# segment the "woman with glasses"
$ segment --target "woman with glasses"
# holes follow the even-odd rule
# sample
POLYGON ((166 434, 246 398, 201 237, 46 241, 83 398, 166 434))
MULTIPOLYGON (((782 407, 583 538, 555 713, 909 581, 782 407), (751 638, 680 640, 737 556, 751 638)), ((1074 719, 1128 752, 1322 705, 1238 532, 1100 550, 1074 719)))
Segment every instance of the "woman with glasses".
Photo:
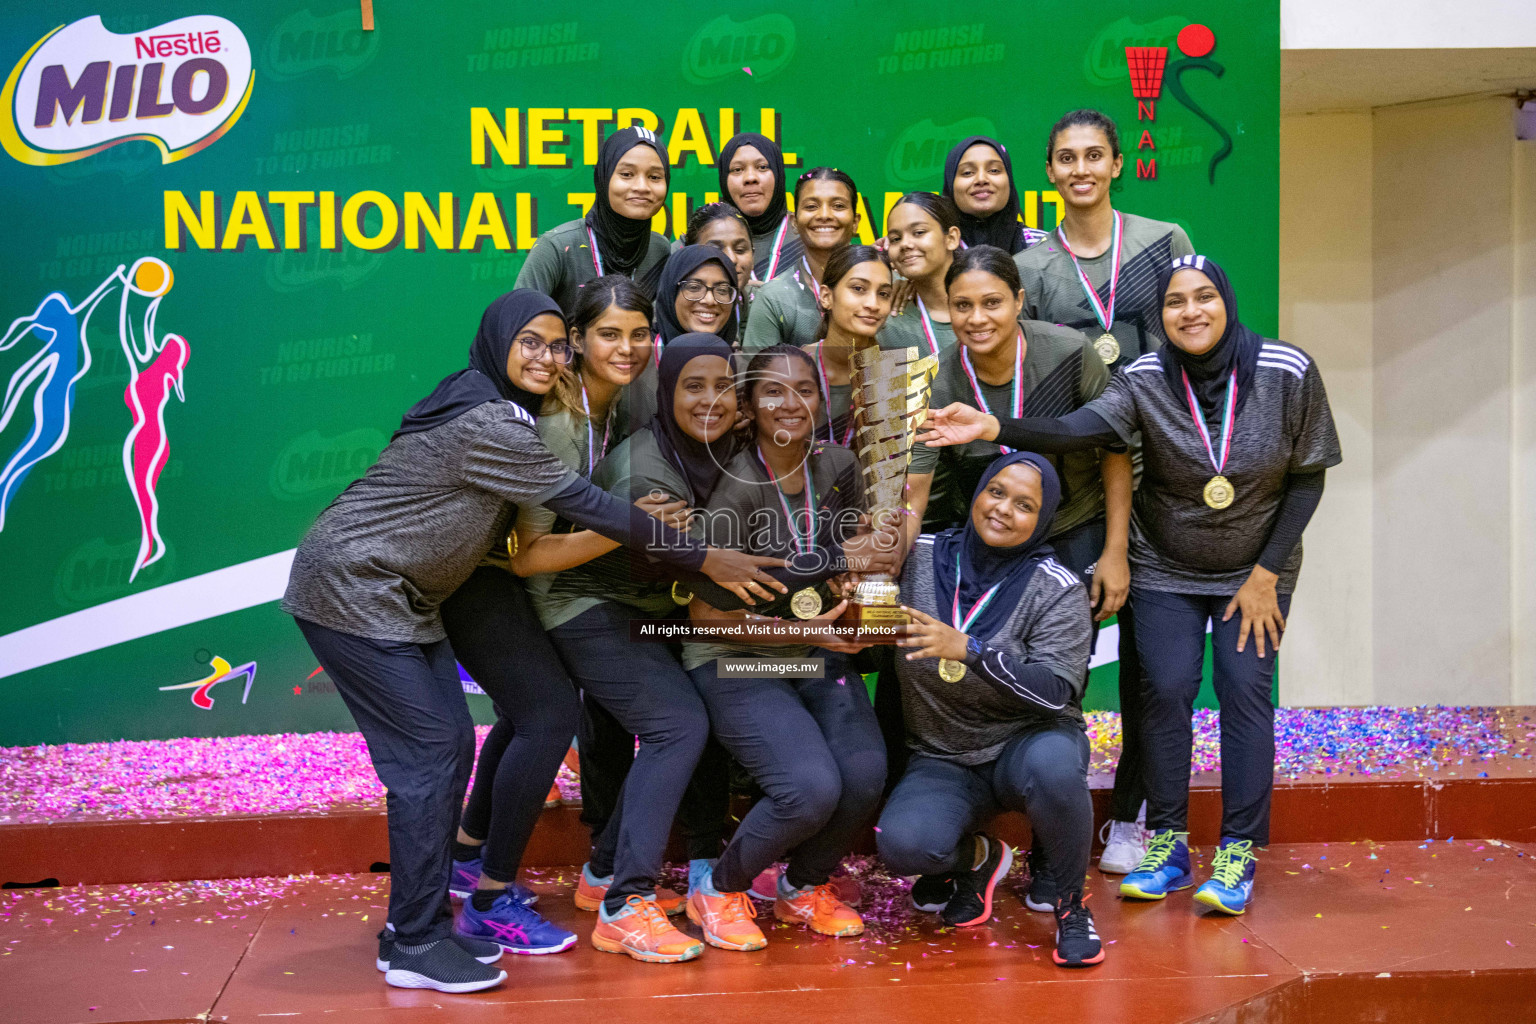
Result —
POLYGON ((777 343, 806 347, 816 340, 822 317, 823 272, 830 254, 851 241, 857 229, 858 193, 852 178, 846 172, 830 167, 816 167, 799 176, 795 189, 794 228, 804 248, 798 264, 762 286, 755 296, 753 314, 749 320, 741 349, 752 354, 777 343))
POLYGON ((656 372, 662 352, 670 341, 686 333, 714 334, 733 348, 737 337, 735 269, 727 256, 718 247, 692 244, 674 252, 663 267, 656 290, 656 325, 654 358, 632 389, 627 389, 620 399, 621 440, 652 420, 656 412, 657 380, 656 372))
POLYGON ((602 142, 594 172, 595 200, 585 217, 562 224, 542 234, 528 256, 516 280, 517 289, 531 288, 554 298, 562 310, 573 310, 581 287, 605 274, 621 274, 635 280, 647 296, 653 294, 655 278, 670 250, 666 238, 652 230, 652 220, 663 207, 671 179, 667 153, 652 130, 634 125, 618 131, 602 142))
MULTIPOLYGON (((512 544, 494 549, 470 578, 441 607, 444 628, 462 663, 487 693, 512 695, 505 705, 496 702, 497 719, 481 748, 474 781, 455 842, 451 892, 469 901, 463 916, 464 926, 482 932, 500 925, 533 937, 543 928, 529 909, 539 897, 515 881, 522 856, 540 812, 548 765, 557 763, 573 729, 571 701, 563 699, 573 686, 537 619, 552 573, 582 563, 620 546, 599 532, 578 529, 542 505, 521 508, 512 544), (507 634, 505 608, 510 601, 525 629, 507 634), (508 570, 526 579, 526 588, 508 585, 508 570), (557 699, 537 699, 548 692, 557 699)), ((627 277, 607 274, 584 287, 570 320, 569 349, 559 348, 557 366, 568 355, 538 415, 538 437, 569 469, 586 479, 607 450, 616 398, 652 361, 651 304, 627 277)), ((583 721, 583 795, 590 784, 602 787, 604 762, 583 721)), ((636 504, 681 529, 677 516, 682 504, 643 497, 636 504)), ((618 737, 619 757, 633 756, 633 737, 618 737)), ((544 941, 516 952, 545 952, 556 943, 544 941)), ((596 796, 582 814, 599 811, 606 803, 596 796)), ((561 949, 575 938, 562 931, 561 949)))
POLYGON ((735 309, 738 338, 744 328, 752 299, 761 283, 753 276, 754 256, 753 239, 747 228, 747 222, 736 208, 726 203, 711 203, 698 208, 689 216, 688 229, 679 246, 708 245, 718 248, 729 258, 736 270, 737 299, 735 309))
MULTIPOLYGON (((456 936, 447 897, 453 832, 473 761, 474 733, 440 607, 471 576, 488 550, 503 544, 517 504, 543 504, 576 523, 642 548, 685 575, 701 571, 744 596, 772 581, 760 568, 781 561, 710 549, 590 485, 553 456, 537 437, 534 412, 570 352, 564 319, 553 299, 521 289, 498 298, 483 314, 465 369, 450 375, 411 409, 375 464, 324 510, 297 549, 282 606, 296 622, 365 735, 371 758, 387 790, 392 874, 389 910, 378 959, 390 985, 461 993, 495 986, 506 974, 486 963, 500 956, 501 945, 456 936)), ((540 784, 547 784, 574 729, 575 697, 568 687, 535 693, 492 693, 500 707, 564 700, 566 738, 548 748, 540 784)), ((522 584, 507 574, 500 601, 502 637, 518 637, 529 629, 511 592, 522 584)), ((493 687, 508 676, 490 672, 485 677, 493 687)))

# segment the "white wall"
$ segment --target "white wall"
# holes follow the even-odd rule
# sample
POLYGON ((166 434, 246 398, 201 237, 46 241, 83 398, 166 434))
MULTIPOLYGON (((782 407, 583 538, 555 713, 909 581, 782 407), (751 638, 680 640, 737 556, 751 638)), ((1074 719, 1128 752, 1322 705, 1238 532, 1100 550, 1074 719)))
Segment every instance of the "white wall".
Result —
POLYGON ((1391 703, 1509 702, 1511 673, 1511 424, 1513 105, 1506 99, 1380 108, 1373 115, 1374 436, 1374 672, 1377 695, 1391 703))
POLYGON ((1510 525, 1515 549, 1511 559, 1512 615, 1514 627, 1511 703, 1536 705, 1536 140, 1516 141, 1512 185, 1514 259, 1512 284, 1514 336, 1512 370, 1515 399, 1513 413, 1513 458, 1514 498, 1510 525))
POLYGON ((1310 352, 1324 375, 1344 455, 1344 463, 1328 473, 1323 506, 1306 533, 1302 581, 1291 610, 1281 673, 1281 697, 1285 704, 1363 704, 1376 702, 1373 686, 1372 436, 1372 119, 1368 110, 1350 113, 1287 117, 1281 121, 1280 336, 1310 352))
POLYGON ((1463 0, 1453 3, 1443 0, 1301 0, 1281 0, 1281 45, 1283 49, 1326 49, 1506 47, 1536 47, 1536 4, 1529 0, 1463 0))
POLYGON ((1512 102, 1498 97, 1398 105, 1344 113, 1285 116, 1281 134, 1281 335, 1311 352, 1325 375, 1346 461, 1331 473, 1323 503, 1306 536, 1307 558, 1289 629, 1281 699, 1288 704, 1536 703, 1536 143, 1514 140, 1512 102))

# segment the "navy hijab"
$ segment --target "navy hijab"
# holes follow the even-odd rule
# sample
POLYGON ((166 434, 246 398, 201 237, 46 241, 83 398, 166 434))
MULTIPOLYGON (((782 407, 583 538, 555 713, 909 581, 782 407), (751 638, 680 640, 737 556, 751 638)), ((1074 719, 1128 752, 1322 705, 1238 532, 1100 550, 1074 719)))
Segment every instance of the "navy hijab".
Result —
POLYGON ((1170 389, 1181 406, 1187 403, 1182 374, 1187 373, 1207 424, 1218 423, 1223 415, 1227 383, 1234 370, 1237 375, 1237 393, 1234 416, 1240 411, 1251 390, 1264 338, 1239 322, 1237 304, 1229 279, 1220 266, 1205 256, 1189 255, 1174 260, 1160 272, 1157 291, 1159 311, 1167 294, 1172 278, 1179 270, 1193 269, 1205 274, 1215 286, 1224 301, 1227 319, 1224 334, 1211 349, 1199 356, 1188 354, 1167 340, 1158 350, 1160 364, 1170 389))
POLYGON ((741 211, 748 224, 751 234, 758 235, 778 228, 786 213, 785 182, 785 168, 781 149, 777 144, 759 133, 741 133, 732 137, 721 150, 718 165, 720 198, 734 207, 735 203, 728 188, 729 168, 736 151, 744 146, 755 148, 767 161, 774 177, 769 194, 769 204, 762 214, 752 216, 741 211))
MULTIPOLYGON (((737 276, 735 268, 717 247, 706 245, 690 245, 671 254, 662 270, 655 297, 655 312, 658 332, 665 343, 687 333, 677 316, 675 306, 682 282, 706 263, 713 262, 724 270, 726 282, 737 287, 737 276)), ((737 334, 737 319, 734 303, 724 308, 725 318, 716 335, 729 344, 735 341, 737 334)))
POLYGON ((1060 480, 1054 468, 1045 457, 1031 452, 1014 452, 995 459, 978 482, 963 525, 945 530, 936 536, 933 547, 935 593, 937 601, 937 618, 949 625, 957 586, 957 555, 960 568, 959 599, 962 615, 968 613, 989 589, 1000 584, 996 593, 966 632, 985 641, 1004 626, 1022 598, 1036 567, 1054 553, 1046 541, 1060 498, 1060 480), (992 548, 982 540, 971 522, 970 511, 991 479, 1005 467, 1022 463, 1034 467, 1041 477, 1042 503, 1034 530, 1025 542, 1009 548, 992 548))
POLYGON ((594 172, 595 194, 594 202, 584 220, 597 240, 604 273, 634 274, 648 252, 651 232, 650 219, 636 220, 621 215, 612 208, 608 197, 609 185, 623 156, 637 146, 648 146, 656 152, 661 161, 666 181, 670 186, 670 168, 667 156, 651 131, 632 126, 617 131, 604 140, 600 148, 594 172))
POLYGON ((663 456, 683 474, 690 488, 692 507, 702 508, 707 502, 726 464, 735 452, 736 440, 729 430, 712 443, 701 442, 684 431, 675 418, 674 405, 676 387, 688 363, 699 356, 718 356, 731 366, 732 352, 730 345, 714 334, 688 333, 677 336, 663 351, 658 371, 657 412, 648 426, 663 456))
POLYGON ((469 352, 469 366, 444 378, 430 394, 409 409, 394 437, 435 428, 488 402, 507 400, 518 406, 531 422, 537 417, 544 396, 527 391, 513 383, 506 370, 509 353, 519 332, 537 316, 549 314, 566 321, 560 307, 552 298, 532 289, 517 289, 494 300, 484 312, 469 352))
POLYGON ((1020 205, 1010 156, 1004 146, 995 139, 982 136, 971 136, 958 143, 949 153, 945 164, 942 193, 947 199, 954 200, 954 181, 963 154, 973 145, 984 144, 996 151, 1003 164, 1009 185, 1009 197, 1002 209, 986 217, 978 217, 960 210, 959 219, 962 239, 966 246, 991 245, 1013 255, 1025 248, 1020 222, 1020 205))

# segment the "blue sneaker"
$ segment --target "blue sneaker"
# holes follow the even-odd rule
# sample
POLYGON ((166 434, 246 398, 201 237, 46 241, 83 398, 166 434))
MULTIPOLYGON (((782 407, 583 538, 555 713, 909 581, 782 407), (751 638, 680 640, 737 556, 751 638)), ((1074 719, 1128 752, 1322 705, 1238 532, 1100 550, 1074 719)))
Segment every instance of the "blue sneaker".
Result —
POLYGON ((475 909, 472 902, 465 902, 455 928, 459 935, 496 942, 502 949, 515 954, 539 955, 560 952, 576 944, 577 936, 549 922, 534 910, 508 894, 497 898, 490 910, 482 912, 475 909))
POLYGON ((1146 853, 1135 870, 1124 877, 1120 889, 1122 897, 1146 900, 1163 900, 1168 893, 1188 888, 1194 883, 1187 841, 1188 832, 1174 832, 1168 829, 1160 829, 1155 832, 1149 842, 1146 853))
POLYGON ((1229 837, 1222 840, 1213 857, 1211 878, 1200 886, 1194 897, 1196 901, 1223 913, 1235 916, 1245 913, 1246 904, 1251 900, 1256 869, 1256 855, 1249 840, 1237 840, 1229 837))
MULTIPOLYGON (((464 900, 470 899, 478 885, 483 863, 481 858, 466 861, 453 860, 449 889, 450 894, 464 900)), ((536 892, 514 881, 505 891, 527 907, 537 903, 539 898, 536 892)))

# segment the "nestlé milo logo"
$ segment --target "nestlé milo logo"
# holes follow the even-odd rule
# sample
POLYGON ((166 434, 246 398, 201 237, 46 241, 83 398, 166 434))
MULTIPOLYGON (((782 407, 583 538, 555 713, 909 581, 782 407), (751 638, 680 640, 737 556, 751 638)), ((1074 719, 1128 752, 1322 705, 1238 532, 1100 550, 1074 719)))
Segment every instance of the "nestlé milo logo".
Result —
POLYGON ((929 119, 910 125, 898 135, 887 155, 886 171, 888 179, 909 187, 937 190, 940 186, 946 157, 950 149, 964 138, 975 135, 996 137, 997 131, 992 121, 984 117, 969 117, 941 127, 929 119))
POLYGON ((296 11, 278 24, 270 35, 265 51, 266 66, 278 79, 291 79, 322 70, 331 70, 339 80, 349 77, 363 68, 376 56, 379 47, 377 31, 363 31, 355 5, 329 15, 317 16, 307 9, 296 11))
POLYGON ((228 131, 243 113, 254 83, 251 53, 243 33, 229 19, 197 14, 129 35, 107 31, 98 15, 55 28, 33 45, 13 68, 0 94, 0 144, 17 161, 37 166, 53 166, 80 160, 127 141, 147 141, 159 148, 162 163, 174 162, 206 148, 228 131))

